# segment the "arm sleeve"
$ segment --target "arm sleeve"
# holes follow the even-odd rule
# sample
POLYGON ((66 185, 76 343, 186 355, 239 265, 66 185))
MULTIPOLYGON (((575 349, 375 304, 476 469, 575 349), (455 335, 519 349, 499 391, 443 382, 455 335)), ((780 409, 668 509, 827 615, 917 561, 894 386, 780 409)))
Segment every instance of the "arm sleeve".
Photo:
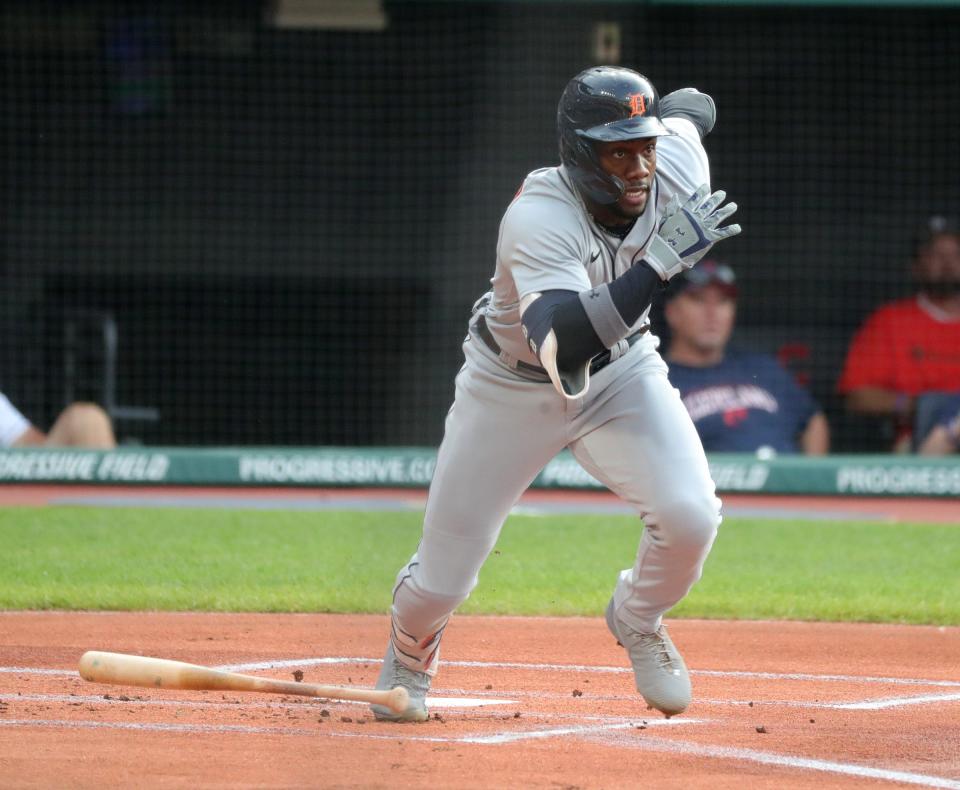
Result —
POLYGON ((538 357, 551 330, 555 339, 555 362, 560 373, 575 371, 595 356, 624 337, 650 304, 654 293, 661 283, 658 275, 642 261, 609 284, 578 293, 564 290, 546 291, 526 308, 521 318, 524 333, 538 357), (623 327, 617 334, 606 328, 617 324, 623 327), (607 299, 596 307, 600 298, 605 290, 607 299))
POLYGON ((660 112, 662 117, 667 118, 676 117, 685 119, 694 124, 701 139, 712 131, 716 118, 716 108, 712 97, 691 87, 678 90, 663 97, 660 102, 660 112))

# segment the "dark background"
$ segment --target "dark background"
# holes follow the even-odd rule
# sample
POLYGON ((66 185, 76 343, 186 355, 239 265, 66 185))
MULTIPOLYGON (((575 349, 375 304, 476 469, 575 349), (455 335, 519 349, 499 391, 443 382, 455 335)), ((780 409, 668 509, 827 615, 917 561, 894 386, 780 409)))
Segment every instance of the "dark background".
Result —
POLYGON ((960 10, 953 8, 764 7, 579 3, 384 3, 388 24, 383 31, 277 29, 264 3, 21 3, 3 4, 0 31, 0 388, 37 424, 46 427, 69 396, 103 400, 104 320, 117 328, 116 402, 158 409, 159 419, 117 419, 120 440, 162 444, 433 445, 440 439, 471 303, 489 286, 499 217, 528 170, 556 163, 555 104, 569 77, 598 61, 593 36, 597 22, 619 23, 622 62, 647 74, 663 93, 692 84, 714 96, 718 125, 707 141, 715 182, 739 204, 743 234, 715 251, 738 270, 742 291, 737 337, 741 345, 768 350, 800 349, 792 363, 829 412, 838 451, 875 449, 878 432, 844 417, 833 388, 850 334, 877 303, 910 292, 907 271, 915 226, 931 213, 960 213, 960 10))

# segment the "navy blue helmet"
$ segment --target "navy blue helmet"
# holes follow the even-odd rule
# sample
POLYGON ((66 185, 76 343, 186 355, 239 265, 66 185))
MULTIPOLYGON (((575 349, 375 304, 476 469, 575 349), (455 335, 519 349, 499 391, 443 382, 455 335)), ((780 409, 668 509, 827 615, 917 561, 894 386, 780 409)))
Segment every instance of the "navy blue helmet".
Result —
POLYGON ((568 83, 559 101, 557 121, 561 161, 584 196, 599 204, 615 203, 624 192, 624 183, 602 170, 594 149, 594 142, 606 142, 654 137, 673 134, 660 120, 658 92, 647 78, 633 70, 621 67, 599 66, 584 70, 568 83))

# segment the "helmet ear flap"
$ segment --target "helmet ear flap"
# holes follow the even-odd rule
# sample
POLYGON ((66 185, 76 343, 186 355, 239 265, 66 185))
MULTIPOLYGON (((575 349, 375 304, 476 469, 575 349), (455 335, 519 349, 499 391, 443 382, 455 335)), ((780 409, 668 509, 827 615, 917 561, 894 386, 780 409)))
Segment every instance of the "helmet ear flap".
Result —
POLYGON ((561 160, 582 195, 595 203, 606 205, 616 202, 623 193, 625 187, 621 180, 603 171, 596 153, 595 142, 579 133, 575 128, 562 129, 560 136, 560 148, 561 160))

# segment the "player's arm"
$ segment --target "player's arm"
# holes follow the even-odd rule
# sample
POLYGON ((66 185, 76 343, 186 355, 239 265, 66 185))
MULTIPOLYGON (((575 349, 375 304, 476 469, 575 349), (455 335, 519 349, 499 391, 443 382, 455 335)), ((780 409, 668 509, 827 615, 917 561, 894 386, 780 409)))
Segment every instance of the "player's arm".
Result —
POLYGON ((846 395, 845 405, 850 412, 867 416, 896 416, 907 420, 911 419, 915 410, 915 398, 904 393, 900 393, 893 390, 875 386, 863 386, 852 390, 846 395))
POLYGON ((524 333, 532 349, 564 394, 570 397, 578 397, 586 383, 584 371, 591 358, 623 339, 650 304, 654 294, 662 282, 658 274, 648 265, 642 261, 614 281, 580 293, 564 290, 552 290, 530 295, 521 302, 521 321, 524 333))
POLYGON ((711 195, 705 184, 682 205, 674 198, 665 210, 663 220, 650 242, 642 259, 625 273, 611 282, 579 293, 560 290, 531 293, 521 301, 521 322, 527 340, 559 392, 569 398, 581 397, 589 385, 589 359, 607 348, 611 348, 628 334, 631 327, 650 304, 656 288, 696 262, 719 240, 740 233, 740 225, 719 226, 738 208, 734 202, 721 207, 725 194, 721 189, 711 195))
POLYGON ((27 447, 42 446, 46 444, 47 436, 43 432, 31 425, 12 443, 12 447, 27 447))
POLYGON ((713 99, 707 94, 700 92, 696 89, 691 87, 681 89, 668 94, 660 99, 660 112, 661 118, 682 118, 689 121, 695 126, 701 140, 711 132, 716 120, 716 108, 713 99))

